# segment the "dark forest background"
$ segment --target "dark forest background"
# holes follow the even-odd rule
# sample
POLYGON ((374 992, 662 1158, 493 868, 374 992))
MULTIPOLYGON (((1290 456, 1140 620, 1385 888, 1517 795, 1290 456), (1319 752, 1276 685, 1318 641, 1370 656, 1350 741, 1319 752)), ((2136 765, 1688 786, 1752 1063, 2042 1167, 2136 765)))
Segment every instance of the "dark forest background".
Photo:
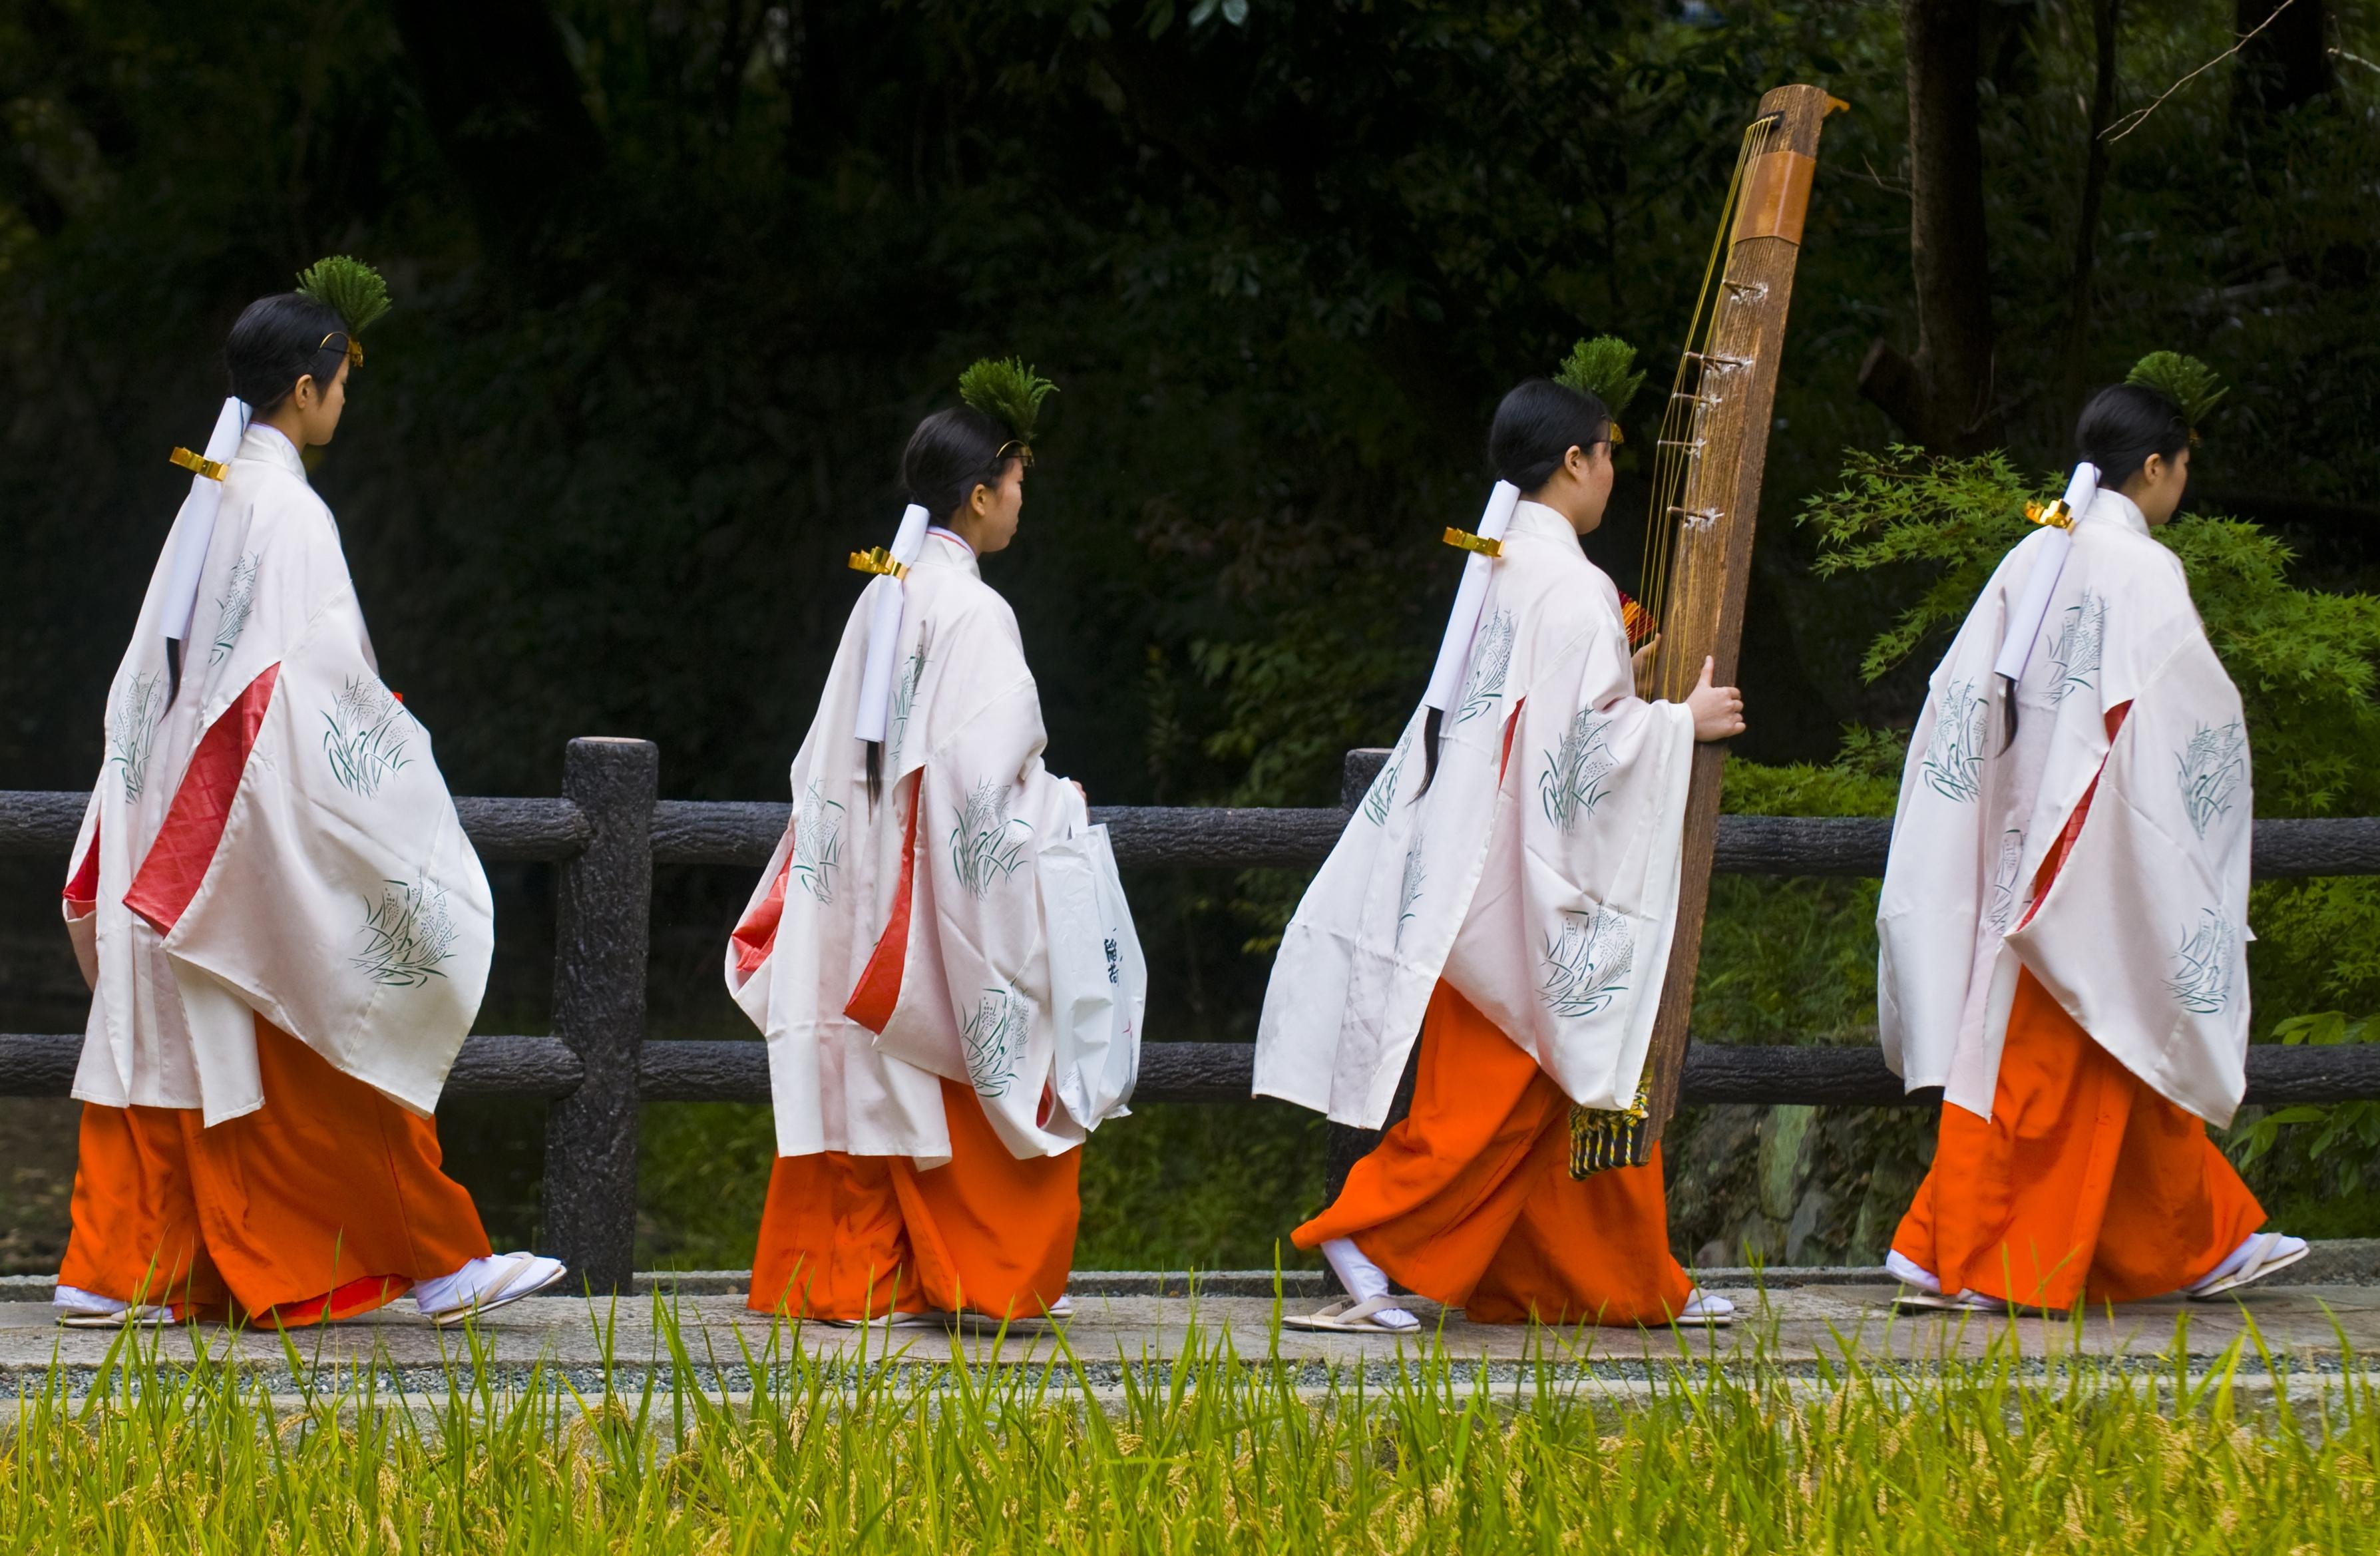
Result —
MULTIPOLYGON (((2380 342, 2380 5, 2362 0, 1966 0, 1776 5, 1636 0, 1020 0, 1020 4, 536 0, 0 0, 0 788, 79 788, 97 769, 102 695, 185 481, 163 453, 202 436, 223 391, 218 346, 238 309, 329 251, 376 262, 396 294, 315 480, 337 515, 386 674, 430 728, 457 793, 551 794, 571 735, 654 738, 669 796, 777 796, 858 579, 843 557, 891 533, 900 444, 977 355, 1019 353, 1060 383, 1017 545, 985 570, 1016 607, 1042 688, 1053 764, 1110 803, 1332 803, 1342 750, 1390 737, 1419 687, 1456 571, 1434 537, 1476 512, 1494 401, 1587 333, 1626 335, 1664 377, 1682 337, 1744 120, 1767 86, 1808 79, 1852 104, 1828 123, 1779 395, 1745 662, 1744 793, 1780 805, 1874 807, 1928 657, 1870 681, 1861 652, 1925 580, 1911 568, 1819 578, 1816 525, 1849 450, 2006 451, 2027 477, 2059 467, 2080 400, 2155 347, 2203 355, 2235 388, 2199 459, 2195 504, 2247 518, 2294 551, 2293 587, 2357 593, 2373 575, 2380 342)), ((1683 1252, 1872 1258, 1927 1148, 1922 1117, 1717 1109, 1685 1122, 1672 1159, 1683 1252)), ((1318 1134, 1285 1110, 1154 1109, 1092 1145, 1084 1262, 1258 1263, 1319 1190, 1318 1134)), ((1873 1031, 1867 885, 1723 881, 1697 1029, 1762 1040, 1866 1040, 1873 1031)), ((1135 881, 1164 1038, 1245 1038, 1292 880, 1264 874, 1135 881)), ((757 1110, 669 1106, 647 1121, 645 1258, 698 1263, 746 1258, 768 1148, 757 1110)), ((751 882, 735 871, 660 871, 652 985, 655 1037, 740 1035, 717 980, 719 946, 751 882)), ((0 1028, 67 1031, 83 1015, 46 862, 0 861, 0 1028)), ((0 1260, 49 1267, 71 1157, 71 1109, 20 1101, 1 1113, 0 1260)), ((500 1238, 534 1234, 537 1116, 524 1107, 457 1106, 445 1130, 500 1238)), ((536 869, 498 870, 504 952, 481 1029, 542 1030, 551 885, 536 869)), ((2363 1144, 2298 1154, 2277 1190, 2359 1230, 2363 1144)), ((2357 970, 2258 997, 2271 1016, 2380 1009, 2380 927, 2357 970)), ((1627 588, 1637 568, 1643 472, 1624 461, 1614 521, 1588 548, 1627 588)))

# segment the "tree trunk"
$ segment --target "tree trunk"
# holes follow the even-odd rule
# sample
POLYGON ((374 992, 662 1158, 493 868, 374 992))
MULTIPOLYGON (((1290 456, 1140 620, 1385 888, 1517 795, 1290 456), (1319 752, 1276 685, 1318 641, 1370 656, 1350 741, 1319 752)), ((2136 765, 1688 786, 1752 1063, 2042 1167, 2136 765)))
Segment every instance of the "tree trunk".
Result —
POLYGON ((1861 393, 1886 412, 1912 440, 1942 453, 1973 453, 2002 441, 2002 416, 1993 395, 1994 332, 1991 310, 1979 119, 1980 22, 1983 0, 1903 0, 1912 197, 1912 256, 1918 315, 1918 345, 1913 356, 1904 356, 1881 338, 1872 346, 1859 374, 1861 393))
POLYGON ((2089 111, 2086 163, 2075 244, 2063 357, 2062 403, 2077 409, 2086 368, 2095 262, 2095 243, 2109 168, 2110 150, 2104 135, 2113 116, 2117 81, 2118 27, 2121 0, 2093 0, 2092 9, 2095 48, 2095 78, 2089 111))
POLYGON ((540 0, 395 0, 394 17, 419 84, 430 128, 465 193, 482 237, 516 257, 531 247, 557 202, 601 164, 604 149, 552 17, 540 0))

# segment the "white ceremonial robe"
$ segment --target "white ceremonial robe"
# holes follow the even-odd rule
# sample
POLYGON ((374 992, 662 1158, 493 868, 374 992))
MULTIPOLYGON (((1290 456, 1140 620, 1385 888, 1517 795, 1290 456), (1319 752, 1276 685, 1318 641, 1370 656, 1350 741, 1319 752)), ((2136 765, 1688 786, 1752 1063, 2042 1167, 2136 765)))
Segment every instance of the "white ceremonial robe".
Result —
POLYGON ((176 694, 168 707, 165 603, 176 549, 192 529, 187 506, 159 560, 132 640, 109 691, 105 760, 76 847, 69 882, 82 876, 97 843, 95 905, 67 914, 95 994, 72 1095, 95 1103, 200 1109, 210 1125, 261 1107, 253 1015, 298 1038, 334 1066, 418 1114, 431 1114, 483 995, 493 941, 491 892, 432 756, 430 735, 381 681, 330 511, 310 488, 297 450, 277 431, 248 430, 225 479, 176 694), (184 784, 203 739, 225 715, 255 724, 225 811, 195 814, 184 784), (181 880, 169 933, 126 903, 128 893, 146 903, 161 874, 181 880), (210 852, 188 840, 209 837, 217 813, 222 829, 210 852))
POLYGON ((853 608, 810 729, 792 766, 792 820, 726 953, 729 991, 767 1038, 779 1154, 900 1155, 928 1169, 951 1159, 941 1080, 972 1087, 998 1135, 1018 1159, 1061 1154, 1124 1107, 1117 1086, 1065 1070, 1070 1045, 1057 1012, 1068 968, 1096 965, 1122 992, 1125 1085, 1139 1051, 1138 952, 1103 843, 1073 784, 1046 771, 1038 694, 1012 610, 982 579, 972 550, 947 531, 932 531, 905 580, 876 577, 853 608), (879 594, 903 590, 879 801, 867 793, 863 745, 853 734, 879 594), (1079 884, 1087 844, 1122 921, 1087 930, 1082 914, 1054 912, 1059 876, 1079 884), (899 995, 879 1034, 847 1012, 876 954, 898 958, 899 995), (909 894, 905 934, 888 936, 907 869, 909 894))
POLYGON ((2051 536, 2030 535, 2003 559, 1935 673, 1909 751, 1878 916, 1880 1038, 1887 1060, 1911 1088, 1943 1086, 1948 1100, 1988 1119, 2019 970, 2028 968, 2093 1039, 2158 1094, 2217 1126, 2228 1123, 2242 1096, 2250 1007, 2245 958, 2252 798, 2242 706, 2194 611, 2180 559, 2152 537, 2139 509, 2118 492, 2100 492, 2081 520, 2016 696, 2018 732, 2005 748, 2007 681, 1992 672, 2010 614, 2051 536), (2072 849, 2039 903, 2032 895, 2038 870, 2087 792, 2091 806, 2072 849), (2131 710, 2111 742, 2105 715, 2128 702, 2131 710))
POLYGON ((1257 1038, 1255 1091, 1309 1106, 1343 1124, 1377 1129, 1384 1121, 1430 997, 1441 976, 1526 1052, 1575 1103, 1599 1109, 1625 1109, 1636 1100, 1674 926, 1694 729, 1684 706, 1638 699, 1618 591, 1557 511, 1527 501, 1516 506, 1491 577, 1458 702, 1445 712, 1439 770, 1426 795, 1421 741, 1427 710, 1419 708, 1288 925, 1269 984, 1257 1038))

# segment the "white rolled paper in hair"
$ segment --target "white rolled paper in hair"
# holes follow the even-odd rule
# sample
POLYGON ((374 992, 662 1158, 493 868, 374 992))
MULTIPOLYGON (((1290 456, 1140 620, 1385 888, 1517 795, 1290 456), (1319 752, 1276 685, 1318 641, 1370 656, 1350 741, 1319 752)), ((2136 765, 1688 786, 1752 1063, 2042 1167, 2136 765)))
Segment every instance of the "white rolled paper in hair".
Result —
MULTIPOLYGON (((882 742, 888 724, 893 666, 901 629, 905 584, 894 576, 889 588, 879 590, 870 608, 867 652, 855 722, 855 735, 864 742, 882 742)), ((929 516, 922 505, 912 504, 905 507, 890 551, 893 560, 905 568, 917 559, 927 535, 929 516)))
MULTIPOLYGON (((182 509, 181 539, 176 542, 164 601, 165 637, 175 644, 188 641, 198 592, 222 497, 223 481, 203 474, 194 474, 182 509)), ((252 416, 249 406, 235 396, 225 399, 203 451, 205 460, 226 466, 234 457, 252 416)))
POLYGON ((2083 519, 2096 497, 2099 470, 2094 464, 2083 462, 2077 464, 2062 501, 2069 514, 2066 527, 2053 527, 2009 622, 1994 671, 2012 685, 2021 679, 2034 647, 2072 543, 2070 528, 2083 519))
MULTIPOLYGON (((1460 695, 1494 559, 1485 553, 1469 553, 1423 704, 1444 713, 1460 695)), ((1500 542, 1521 496, 1518 487, 1500 479, 1492 490, 1475 532, 1483 540, 1500 542)))

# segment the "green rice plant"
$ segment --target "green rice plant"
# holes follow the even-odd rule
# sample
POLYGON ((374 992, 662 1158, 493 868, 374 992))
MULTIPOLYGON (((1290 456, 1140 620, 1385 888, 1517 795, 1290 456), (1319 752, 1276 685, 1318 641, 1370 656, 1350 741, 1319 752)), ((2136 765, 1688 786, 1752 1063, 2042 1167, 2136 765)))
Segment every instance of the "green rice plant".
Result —
POLYGON ((194 1360, 169 1358, 170 1338, 125 1335, 81 1391, 60 1369, 22 1391, 0 1447, 0 1551, 2327 1551, 2365 1549, 2380 1508, 2380 1413, 2356 1359, 2326 1380, 2298 1380, 2249 1333, 2198 1372, 2180 1343, 2165 1359, 2029 1361, 2006 1343, 1902 1364, 1844 1360, 1790 1367, 1756 1334, 1726 1359, 1686 1343, 1653 1365, 1587 1365, 1587 1336, 1540 1331, 1519 1366, 1494 1375, 1427 1336, 1366 1368, 1281 1358, 1277 1326, 1243 1355, 1237 1336, 1194 1320, 1174 1361, 1048 1352, 1028 1363, 1006 1336, 933 1360, 880 1338, 851 1357, 810 1350, 798 1329, 697 1329, 657 1300, 647 1360, 624 1360, 617 1308, 597 1307, 598 1364, 506 1368, 485 1337, 466 1331, 423 1389, 387 1359, 337 1367, 287 1341, 277 1367, 238 1362, 219 1334, 193 1331, 194 1360))

